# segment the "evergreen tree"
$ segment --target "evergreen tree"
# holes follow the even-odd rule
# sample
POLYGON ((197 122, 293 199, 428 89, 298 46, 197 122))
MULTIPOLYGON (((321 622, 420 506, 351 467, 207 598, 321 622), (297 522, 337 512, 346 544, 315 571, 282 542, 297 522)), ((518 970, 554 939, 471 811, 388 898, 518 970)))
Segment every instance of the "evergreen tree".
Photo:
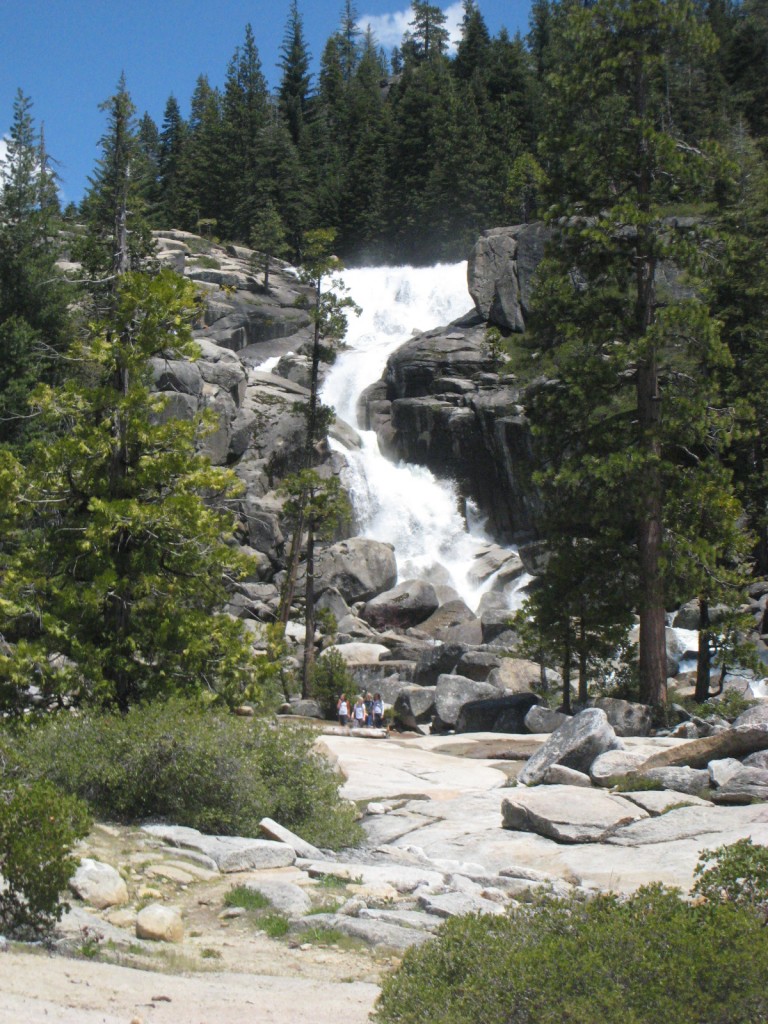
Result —
POLYGON ((250 563, 226 542, 235 525, 229 503, 236 490, 233 477, 197 453, 195 445, 204 423, 170 420, 163 415, 164 398, 150 393, 150 357, 178 358, 195 354, 190 324, 199 311, 193 285, 165 269, 154 277, 132 273, 120 277, 112 312, 69 353, 84 372, 57 387, 40 386, 32 403, 54 432, 54 441, 37 445, 16 489, 15 519, 3 542, 4 571, 0 583, 0 631, 8 643, 0 656, 3 711, 23 710, 32 680, 51 702, 66 696, 115 704, 122 709, 145 697, 177 691, 214 692, 240 701, 252 668, 250 649, 240 623, 214 613, 226 602, 226 578, 236 578, 250 563))
POLYGON ((311 76, 309 72, 310 56, 304 37, 302 20, 298 8, 298 0, 291 0, 288 20, 282 45, 280 50, 281 58, 279 64, 282 74, 278 93, 280 109, 295 145, 299 146, 302 140, 309 103, 311 76))
POLYGON ((463 0, 463 14, 460 39, 452 66, 456 77, 464 81, 470 81, 474 75, 482 75, 487 62, 490 46, 490 36, 485 21, 475 0, 463 0))
POLYGON ((186 143, 182 151, 180 174, 180 202, 182 213, 182 226, 190 230, 199 230, 198 223, 203 219, 218 225, 224 222, 226 197, 231 190, 225 187, 225 176, 228 166, 226 159, 227 141, 223 125, 222 100, 219 91, 211 87, 206 76, 199 76, 192 97, 189 123, 186 143))
POLYGON ((90 186, 82 205, 88 228, 88 243, 79 254, 89 272, 98 276, 111 272, 112 276, 137 268, 152 249, 151 235, 144 216, 145 205, 141 195, 141 153, 138 140, 134 105, 127 90, 125 78, 121 76, 116 93, 99 107, 108 114, 107 128, 100 141, 101 153, 93 177, 88 178, 90 186))
POLYGON ((409 30, 404 38, 402 52, 405 61, 420 62, 438 60, 447 54, 449 38, 448 32, 445 28, 446 16, 439 7, 422 0, 414 0, 411 4, 412 19, 409 23, 409 30))
POLYGON ((560 205, 552 211, 558 238, 541 270, 537 301, 539 312, 532 339, 538 351, 537 371, 551 378, 534 414, 549 483, 558 493, 558 504, 590 502, 584 517, 593 534, 618 529, 634 537, 640 634, 639 663, 641 700, 663 703, 666 689, 665 598, 670 583, 665 555, 665 534, 692 524, 673 522, 673 496, 682 463, 697 480, 696 468, 716 453, 728 416, 719 414, 715 372, 730 359, 702 298, 662 293, 657 282, 663 260, 696 273, 699 241, 693 229, 666 216, 667 204, 698 193, 713 169, 704 152, 673 136, 668 115, 667 72, 671 56, 680 63, 712 46, 711 35, 686 0, 641 0, 628 6, 617 0, 599 0, 590 6, 570 5, 561 29, 560 51, 568 55, 549 78, 548 122, 541 149, 560 205))
POLYGON ((159 137, 158 158, 158 196, 159 208, 158 215, 163 227, 170 227, 182 224, 183 211, 182 183, 184 152, 187 134, 187 127, 182 117, 177 100, 172 94, 166 103, 163 122, 159 137))
POLYGON ((249 23, 246 27, 243 46, 237 48, 228 68, 222 103, 222 136, 225 147, 224 160, 225 208, 222 212, 224 224, 219 226, 234 237, 244 239, 249 237, 253 207, 252 200, 260 184, 260 140, 269 115, 269 95, 252 29, 249 23))
POLYGON ((34 427, 27 408, 27 397, 32 386, 55 371, 55 356, 65 348, 68 335, 67 299, 64 284, 54 265, 58 250, 59 209, 55 182, 42 133, 36 130, 31 112, 32 102, 19 90, 15 98, 6 156, 0 167, 0 442, 20 442, 34 427))

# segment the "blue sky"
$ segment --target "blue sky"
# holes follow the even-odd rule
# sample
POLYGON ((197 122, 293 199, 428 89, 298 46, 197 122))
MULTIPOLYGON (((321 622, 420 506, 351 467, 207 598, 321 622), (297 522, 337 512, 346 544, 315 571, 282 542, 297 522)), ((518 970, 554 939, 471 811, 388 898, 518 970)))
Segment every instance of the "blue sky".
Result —
MULTIPOLYGON (((277 63, 290 0, 94 0, 0 0, 0 38, 3 44, 0 65, 0 137, 11 124, 13 99, 19 86, 32 100, 36 124, 44 123, 48 151, 58 160, 64 201, 79 200, 94 163, 105 121, 97 106, 113 93, 122 70, 139 115, 147 110, 160 126, 167 97, 174 92, 185 116, 197 76, 205 73, 213 85, 223 85, 228 63, 236 47, 242 43, 246 23, 252 24, 265 75, 273 87, 278 81, 277 63)), ((381 45, 394 46, 410 18, 408 0, 355 0, 362 25, 371 24, 381 45)), ((316 62, 327 38, 338 26, 344 0, 299 0, 306 38, 316 62)), ((492 34, 504 26, 511 32, 527 32, 530 0, 479 0, 480 8, 492 34)), ((461 20, 461 3, 439 1, 451 27, 461 20)))

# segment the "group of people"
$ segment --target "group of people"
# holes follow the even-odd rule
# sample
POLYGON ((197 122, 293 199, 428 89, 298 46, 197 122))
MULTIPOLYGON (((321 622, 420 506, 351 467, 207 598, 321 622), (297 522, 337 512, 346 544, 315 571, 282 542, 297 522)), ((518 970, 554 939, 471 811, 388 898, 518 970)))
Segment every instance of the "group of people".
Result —
POLYGON ((358 694, 352 706, 344 693, 341 694, 337 702, 337 712, 339 723, 343 726, 350 724, 354 727, 372 726, 378 728, 382 726, 384 707, 381 694, 377 692, 376 694, 366 693, 364 697, 358 694))

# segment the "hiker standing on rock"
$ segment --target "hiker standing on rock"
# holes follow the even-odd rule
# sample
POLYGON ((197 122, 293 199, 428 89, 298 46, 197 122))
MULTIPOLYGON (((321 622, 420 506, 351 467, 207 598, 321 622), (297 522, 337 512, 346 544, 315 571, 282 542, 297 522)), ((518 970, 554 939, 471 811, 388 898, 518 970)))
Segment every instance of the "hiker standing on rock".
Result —
POLYGON ((373 726, 377 728, 382 728, 384 706, 381 694, 378 692, 374 695, 372 707, 373 726))
POLYGON ((339 698, 337 704, 337 713, 339 724, 346 727, 349 717, 349 706, 345 695, 343 692, 339 698))
POLYGON ((356 727, 362 727, 365 725, 366 711, 364 702, 362 696, 358 695, 353 708, 353 725, 356 727))

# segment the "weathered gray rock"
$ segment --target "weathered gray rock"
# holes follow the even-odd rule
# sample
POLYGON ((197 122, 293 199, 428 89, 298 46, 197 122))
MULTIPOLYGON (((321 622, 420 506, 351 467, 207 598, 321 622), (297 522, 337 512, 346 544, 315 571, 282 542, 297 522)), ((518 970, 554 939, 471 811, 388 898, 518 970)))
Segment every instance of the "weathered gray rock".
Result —
POLYGON ((561 764, 587 773, 592 763, 598 755, 613 749, 621 749, 621 744, 603 711, 593 708, 581 712, 565 723, 551 735, 538 752, 531 757, 518 777, 519 782, 526 785, 534 785, 540 782, 546 769, 553 764, 561 764))
POLYGON ((614 784, 614 780, 638 770, 647 760, 647 754, 643 752, 624 750, 611 750, 597 756, 589 768, 589 775, 595 784, 602 787, 610 787, 614 784))
POLYGON ((422 580, 408 580, 368 601, 363 609, 362 617, 377 629, 407 629, 424 621, 438 609, 439 601, 434 586, 422 580))
POLYGON ((202 393, 203 381, 198 366, 185 360, 175 360, 153 357, 150 362, 155 390, 176 392, 194 396, 198 396, 202 393))
POLYGON ((710 780, 709 772, 704 769, 695 769, 685 766, 648 769, 644 767, 637 773, 639 778, 643 778, 658 783, 665 788, 686 794, 697 795, 708 789, 710 780))
POLYGON ((542 699, 531 693, 515 693, 502 696, 470 701, 462 706, 457 717, 455 728, 457 733, 486 732, 495 732, 511 734, 518 734, 526 732, 525 719, 530 708, 542 699))
POLYGON ((388 648, 381 644, 360 642, 352 642, 350 643, 330 645, 321 653, 320 658, 326 657, 332 652, 337 652, 348 666, 352 667, 379 663, 384 655, 388 654, 388 648))
POLYGON ((173 846, 184 847, 200 851, 213 860, 221 872, 226 873, 249 870, 289 866, 295 862, 296 854, 287 843, 241 837, 203 835, 198 830, 182 826, 146 825, 143 830, 162 839, 173 846))
POLYGON ((603 698, 595 702, 595 706, 604 711, 617 736, 621 737, 630 736, 647 736, 651 733, 652 721, 652 709, 647 705, 614 698, 603 698))
POLYGON ((432 686, 436 684, 439 676, 443 674, 451 674, 455 672, 459 661, 463 656, 467 649, 466 645, 457 643, 441 643, 427 648, 420 657, 414 675, 414 682, 424 686, 432 686))
POLYGON ((489 652, 481 650, 470 650, 463 654, 456 666, 456 674, 478 681, 487 681, 490 672, 501 665, 501 658, 489 652))
POLYGON ((768 801, 768 770, 755 767, 743 767, 732 775, 720 787, 712 792, 712 799, 715 804, 750 804, 756 801, 768 801))
POLYGON ((704 768, 712 760, 728 757, 738 757, 757 751, 768 749, 768 726, 750 726, 746 725, 732 728, 707 737, 700 738, 653 755, 642 767, 643 771, 652 768, 674 766, 688 766, 696 768, 704 768))
POLYGON ((726 758, 710 761, 707 767, 710 783, 713 788, 717 788, 722 786, 732 777, 742 769, 742 763, 738 760, 734 758, 726 758))
POLYGON ((82 900, 95 908, 100 909, 127 903, 129 898, 128 890, 125 882, 116 869, 110 865, 88 858, 83 858, 69 882, 70 889, 82 900))
POLYGON ((336 588, 328 587, 318 599, 316 603, 317 610, 322 610, 330 612, 334 617, 338 623, 346 616, 350 614, 350 609, 347 603, 336 588))
POLYGON ((299 918, 309 913, 311 906, 311 899, 305 890, 300 886, 290 882, 272 879, 249 879, 245 884, 246 888, 260 893, 269 900, 274 909, 290 918, 299 918))
MULTIPOLYGON (((700 627, 700 608, 698 600, 692 600, 683 605, 676 613, 672 622, 673 627, 697 631, 700 627)), ((731 610, 725 604, 709 605, 708 612, 710 624, 714 626, 723 620, 731 610)))
POLYGON ((445 602, 435 612, 417 626, 413 627, 411 631, 415 636, 424 637, 447 644, 480 644, 482 640, 482 628, 479 619, 462 599, 445 602))
POLYGON ((570 716, 550 709, 546 705, 537 705, 532 706, 526 715, 524 724, 529 731, 536 734, 544 733, 551 734, 568 720, 570 716))
POLYGON ((436 686, 419 686, 412 684, 401 686, 395 700, 395 713, 397 714, 399 708, 405 708, 405 702, 415 718, 419 723, 428 722, 435 711, 436 686))
POLYGON ((270 818, 263 818, 259 823, 260 830, 270 839, 289 846, 293 849, 298 857, 314 859, 323 859, 323 853, 311 844, 307 842, 290 830, 281 825, 270 818))
POLYGON ((297 922, 294 927, 299 931, 322 927, 339 930, 344 934, 362 941, 377 951, 404 951, 412 946, 420 945, 429 940, 430 936, 429 931, 399 925, 391 922, 363 917, 353 917, 341 914, 317 914, 297 922))
POLYGON ((733 723, 733 727, 737 728, 749 726, 761 726, 768 727, 768 701, 764 701, 748 709, 738 716, 733 723))
POLYGON ((184 926, 180 913, 174 908, 154 903, 141 909, 137 915, 135 929, 137 938, 174 943, 182 943, 184 936, 184 926))
MULTIPOLYGON (((670 843, 688 839, 695 839, 700 850, 708 845, 706 838, 709 834, 716 836, 749 828, 757 823, 764 823, 765 809, 759 805, 744 807, 727 807, 703 806, 697 803, 693 806, 685 806, 672 809, 661 815, 632 823, 605 840, 610 845, 637 847, 670 843)), ((714 845, 720 845, 716 839, 714 845)))
POLYGON ((696 806, 707 808, 712 807, 710 802, 695 795, 685 794, 672 790, 640 790, 642 791, 623 792, 622 797, 636 804, 653 816, 664 814, 671 808, 676 808, 683 805, 696 806))
POLYGON ((514 658, 503 658, 500 667, 492 671, 488 678, 488 682, 506 692, 513 693, 520 693, 529 692, 541 684, 541 670, 538 663, 526 659, 514 658))
POLYGON ((334 587, 348 604, 361 600, 366 601, 391 588, 396 583, 397 569, 392 545, 360 537, 354 537, 340 542, 323 551, 318 558, 316 585, 318 594, 328 587, 334 587))
POLYGON ((515 791, 502 802, 502 827, 514 831, 532 832, 562 843, 601 842, 618 829, 631 822, 647 817, 646 812, 632 802, 600 790, 558 785, 515 791))
POLYGON ((742 763, 746 767, 755 767, 768 770, 768 750, 764 750, 756 752, 745 757, 742 763))
POLYGON ((436 711, 442 723, 450 727, 455 726, 461 707, 471 701, 480 700, 484 698, 501 696, 499 689, 487 683, 478 682, 458 675, 445 674, 438 677, 435 694, 435 703, 436 711))
POLYGON ((505 913, 505 906, 481 896, 462 892, 450 892, 438 894, 424 894, 419 896, 418 902, 424 911, 437 917, 446 918, 480 913, 494 915, 501 915, 505 913))
POLYGON ((584 788, 592 788, 592 781, 589 775, 564 766, 564 765, 555 764, 547 768, 542 779, 542 785, 569 785, 584 788))

